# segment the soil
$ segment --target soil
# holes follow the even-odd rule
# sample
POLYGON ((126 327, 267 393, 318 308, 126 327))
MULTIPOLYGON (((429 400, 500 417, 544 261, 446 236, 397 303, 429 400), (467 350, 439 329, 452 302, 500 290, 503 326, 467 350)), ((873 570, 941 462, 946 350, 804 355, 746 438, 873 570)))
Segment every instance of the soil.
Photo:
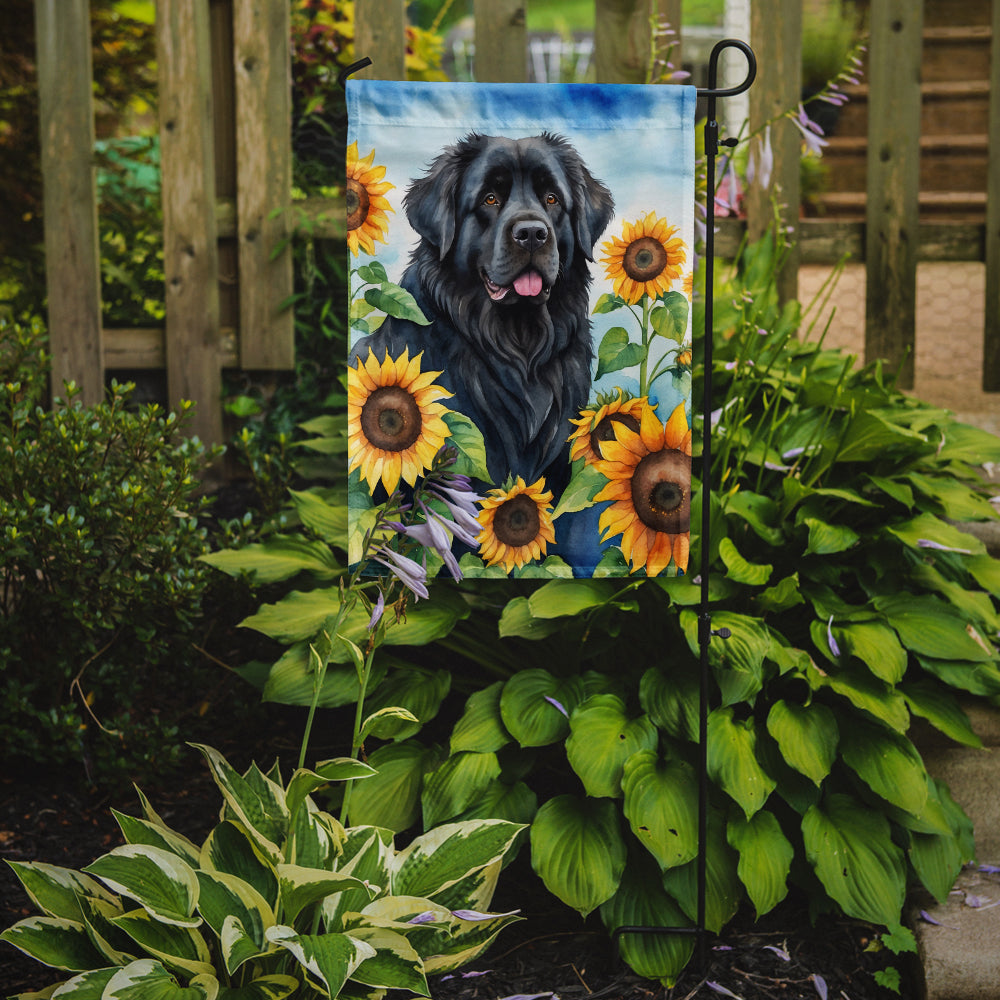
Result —
MULTIPOLYGON (((894 995, 876 984, 874 974, 890 965, 902 972, 901 996, 918 996, 911 968, 885 951, 867 950, 875 939, 873 928, 855 921, 825 917, 811 926, 803 900, 791 898, 758 923, 749 913, 740 913, 720 937, 705 935, 703 969, 695 958, 673 989, 637 976, 619 961, 595 914, 585 922, 547 893, 523 855, 503 873, 493 907, 501 912, 519 907, 525 919, 502 932, 494 945, 469 968, 448 977, 430 977, 434 1000, 499 1000, 503 998, 645 1000, 686 1000, 734 996, 747 1000, 767 1000, 827 997, 837 1000, 887 1000, 894 995)), ((35 860, 78 869, 123 841, 110 808, 139 815, 135 793, 102 794, 58 775, 8 776, 0 778, 0 859, 35 860)), ((153 805, 168 824, 198 841, 207 834, 217 816, 220 799, 206 768, 192 750, 192 766, 148 793, 153 805)), ((40 989, 63 978, 6 944, 0 944, 0 996, 40 989)), ((35 912, 10 869, 0 865, 0 927, 5 927, 35 912)), ((248 734, 236 740, 220 739, 216 745, 237 765, 248 760, 248 734)), ((272 719, 267 746, 293 746, 288 718, 272 719)))

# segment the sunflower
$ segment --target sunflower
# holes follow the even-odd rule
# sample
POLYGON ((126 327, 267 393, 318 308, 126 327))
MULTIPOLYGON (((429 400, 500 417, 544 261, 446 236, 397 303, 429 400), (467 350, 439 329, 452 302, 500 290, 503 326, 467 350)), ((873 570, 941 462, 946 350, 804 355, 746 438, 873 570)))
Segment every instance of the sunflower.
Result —
POLYGON ((384 195, 396 185, 382 180, 387 169, 383 166, 373 166, 374 148, 365 159, 359 159, 356 140, 347 149, 347 174, 346 189, 348 244, 352 253, 357 257, 360 247, 366 254, 373 255, 375 251, 374 240, 384 242, 388 227, 387 211, 394 211, 384 195))
POLYGON ((412 486, 423 471, 431 466, 435 456, 451 432, 443 418, 448 410, 436 400, 452 396, 451 392, 434 383, 439 371, 420 372, 421 353, 410 360, 407 347, 398 359, 392 360, 387 352, 381 364, 370 348, 367 360, 348 370, 348 425, 349 473, 360 466, 362 480, 367 482, 372 494, 380 480, 389 495, 395 490, 401 478, 412 486))
POLYGON ((601 245, 606 256, 601 259, 606 268, 606 276, 613 281, 614 292, 630 304, 637 304, 644 294, 654 298, 669 291, 673 282, 681 276, 681 267, 687 259, 687 251, 684 241, 675 235, 678 227, 668 225, 666 220, 658 218, 653 211, 634 223, 624 222, 621 238, 615 237, 601 245))
POLYGON ((551 505, 553 493, 544 489, 544 477, 527 487, 520 476, 511 488, 491 490, 483 501, 479 519, 482 529, 476 539, 480 544, 479 553, 488 565, 501 564, 507 572, 545 555, 547 543, 555 542, 551 505))
POLYGON ((570 461, 583 457, 588 465, 603 461, 600 444, 614 439, 614 424, 621 424, 635 431, 639 431, 641 411, 648 405, 647 397, 624 398, 623 390, 617 387, 616 396, 602 404, 600 397, 596 409, 582 409, 579 418, 569 420, 578 427, 567 440, 571 443, 570 461))
POLYGON ((610 483, 595 496, 595 501, 614 501, 601 514, 599 522, 603 542, 618 534, 622 535, 620 546, 632 573, 643 566, 648 576, 656 576, 673 560, 679 571, 686 571, 689 548, 691 471, 691 434, 682 404, 676 407, 664 426, 650 407, 643 410, 638 433, 620 423, 615 426, 615 440, 602 444, 604 459, 600 469, 610 483))

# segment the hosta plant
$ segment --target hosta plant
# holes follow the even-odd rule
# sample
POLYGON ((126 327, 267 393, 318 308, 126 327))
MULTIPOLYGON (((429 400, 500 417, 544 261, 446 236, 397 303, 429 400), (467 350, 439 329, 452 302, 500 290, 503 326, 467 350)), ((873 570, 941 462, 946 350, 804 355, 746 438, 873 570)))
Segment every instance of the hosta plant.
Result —
POLYGON ((429 997, 427 975, 453 969, 476 957, 517 914, 487 913, 502 862, 522 827, 500 820, 446 824, 397 850, 390 830, 371 826, 346 827, 317 807, 311 795, 330 782, 369 779, 374 770, 353 758, 339 758, 296 770, 286 785, 275 767, 266 773, 254 765, 241 775, 215 750, 201 746, 224 802, 220 820, 200 846, 167 826, 141 794, 142 819, 115 813, 126 841, 79 872, 43 863, 12 862, 11 866, 41 913, 7 928, 0 938, 70 977, 43 993, 22 995, 79 1000, 280 1000, 285 997, 382 998, 391 988, 429 997))

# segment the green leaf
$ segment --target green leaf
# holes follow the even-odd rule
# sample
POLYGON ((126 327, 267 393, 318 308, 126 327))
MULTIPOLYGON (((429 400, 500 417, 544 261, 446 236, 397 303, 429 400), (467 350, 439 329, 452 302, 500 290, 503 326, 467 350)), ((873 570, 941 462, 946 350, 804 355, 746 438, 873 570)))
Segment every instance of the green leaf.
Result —
POLYGON ((370 825, 400 832, 413 825, 420 816, 420 796, 425 772, 436 766, 436 753, 413 740, 382 746, 369 756, 369 762, 377 773, 352 789, 350 804, 350 818, 352 825, 370 825))
POLYGON ((375 950, 375 955, 365 960, 351 975, 352 980, 373 987, 385 989, 403 989, 422 996, 430 995, 420 956, 403 935, 392 930, 371 926, 360 926, 351 930, 351 936, 372 946, 375 950))
POLYGON ((785 577, 773 586, 766 589, 755 597, 756 605, 763 613, 780 613, 805 602, 801 592, 798 572, 785 577))
POLYGON ((163 962, 169 969, 182 971, 187 975, 211 975, 214 970, 206 941, 196 929, 163 923, 151 916, 142 908, 112 918, 112 923, 126 934, 149 954, 163 962))
POLYGON ((81 971, 101 967, 106 964, 104 958, 94 947, 82 923, 64 918, 41 916, 33 916, 20 921, 0 932, 0 941, 5 941, 41 963, 54 968, 70 971, 81 971))
POLYGON ((923 435, 890 422, 872 411, 866 410, 858 413, 853 419, 841 442, 836 458, 836 462, 855 462, 877 460, 890 449, 897 446, 903 447, 926 444, 927 440, 923 435))
POLYGON ((268 929, 267 937, 270 942, 290 952, 301 966, 333 997, 338 996, 346 981, 365 960, 376 956, 376 950, 370 945, 347 934, 333 933, 318 935, 298 935, 291 926, 278 925, 268 929))
POLYGON ((434 827, 443 821, 453 819, 469 807, 500 774, 500 767, 495 752, 461 752, 452 755, 436 770, 426 776, 422 796, 423 819, 425 828, 434 827))
POLYGON ((289 782, 285 795, 286 806, 290 815, 296 814, 308 795, 333 781, 358 780, 372 777, 378 773, 372 766, 350 757, 342 757, 319 762, 313 770, 302 768, 296 770, 289 782))
MULTIPOLYGON (((601 905, 600 914, 606 928, 611 933, 621 927, 684 927, 691 923, 672 897, 663 890, 655 866, 641 857, 630 858, 616 893, 601 905)), ((673 986, 694 952, 694 936, 685 934, 624 933, 618 938, 621 957, 637 975, 659 981, 668 987, 673 986)))
POLYGON ((552 580, 535 591, 529 598, 529 608, 535 617, 546 619, 577 615, 595 608, 604 606, 613 598, 618 588, 614 583, 585 579, 574 579, 570 580, 552 580))
POLYGON ((729 578, 738 583, 754 586, 762 586, 766 584, 774 568, 771 564, 753 564, 744 559, 730 538, 725 537, 720 540, 719 547, 719 554, 727 568, 729 578))
POLYGON ((85 872, 97 876, 113 891, 136 901, 154 918, 164 923, 184 927, 196 927, 202 920, 195 914, 199 893, 198 879, 192 867, 172 852, 142 844, 127 844, 114 849, 85 868, 85 872))
POLYGON ((529 669, 517 673, 505 683, 500 702, 502 720, 507 730, 523 747, 548 745, 564 738, 569 730, 569 716, 583 697, 583 685, 578 677, 559 679, 541 669, 529 669))
POLYGON ((669 291, 661 299, 663 305, 655 307, 650 314, 651 324, 656 333, 660 336, 677 343, 683 342, 686 332, 690 308, 687 298, 683 293, 676 291, 669 291))
POLYGON ((967 661, 956 661, 938 660, 931 657, 918 656, 917 660, 922 669, 949 686, 980 696, 993 696, 1000 695, 1000 671, 993 663, 975 663, 967 661))
POLYGON ((234 876, 251 885, 273 907, 277 902, 277 878, 274 869, 261 850, 252 840, 245 827, 235 822, 225 821, 216 826, 201 848, 200 869, 211 872, 220 872, 234 876))
POLYGON ((511 741, 510 735, 503 725, 500 709, 500 696, 503 686, 503 681, 498 681, 474 693, 467 700, 463 714, 454 727, 450 741, 450 749, 453 754, 460 751, 495 752, 511 741))
POLYGON ((197 872, 200 887, 199 912, 223 944, 223 952, 228 973, 232 976, 242 963, 268 950, 263 932, 276 921, 270 905, 252 886, 234 876, 218 872, 197 872), (233 931, 226 928, 227 921, 238 922, 239 940, 250 942, 240 952, 232 946, 233 931))
POLYGON ((950 548, 966 551, 974 555, 984 555, 986 551, 984 543, 973 536, 929 513, 922 513, 916 517, 904 522, 888 526, 886 530, 910 547, 916 549, 922 549, 921 542, 927 541, 950 548))
POLYGON ((851 720, 850 737, 841 741, 840 752, 847 765, 877 794, 902 810, 917 815, 922 812, 927 798, 927 774, 920 756, 908 737, 855 718, 851 720))
POLYGON ((594 497, 609 483, 607 479, 594 465, 584 464, 572 477, 566 488, 563 492, 553 512, 553 519, 557 519, 564 514, 583 510, 593 506, 594 497))
POLYGON ((807 858, 827 892, 841 907, 848 916, 882 925, 898 924, 905 895, 905 866, 901 850, 892 841, 889 824, 883 814, 864 805, 846 794, 831 794, 824 802, 810 808, 803 819, 802 830, 807 858))
POLYGON ((831 555, 845 551, 857 543, 860 537, 856 531, 846 525, 837 525, 828 523, 815 518, 805 517, 802 522, 808 526, 808 542, 805 555, 831 555))
POLYGON ((637 365, 644 361, 649 350, 640 343, 630 343, 627 330, 622 327, 611 327, 602 339, 598 349, 598 362, 595 378, 599 379, 604 375, 637 365))
POLYGON ((570 720, 570 735, 566 742, 566 753, 569 764, 581 780, 587 794, 596 797, 619 798, 622 794, 621 788, 623 768, 628 758, 637 751, 655 749, 659 738, 656 727, 647 715, 631 720, 626 714, 624 701, 614 695, 597 694, 588 698, 573 711, 570 720))
POLYGON ((541 806, 532 825, 530 834, 532 866, 551 893, 585 916, 611 897, 618 889, 626 864, 626 848, 620 832, 617 806, 607 799, 582 799, 569 795, 561 795, 550 799, 541 806))
POLYGON ((714 709, 709 715, 708 724, 707 768, 710 778, 741 807, 748 819, 760 809, 777 783, 766 773, 757 761, 755 723, 752 717, 742 721, 734 720, 732 707, 714 709))
POLYGON ((421 726, 436 716, 443 700, 450 689, 451 675, 450 671, 412 667, 394 671, 376 688, 366 701, 366 707, 372 711, 393 708, 404 708, 414 717, 414 721, 384 719, 379 728, 378 738, 400 740, 410 738, 420 730, 421 726))
POLYGON ((384 266, 379 260, 373 260, 369 263, 358 267, 355 272, 366 284, 376 284, 380 285, 388 281, 388 275, 384 266))
POLYGON ((592 312, 596 314, 608 313, 624 306, 625 304, 624 300, 610 293, 603 293, 599 298, 592 312))
POLYGON ((331 503, 315 490, 298 491, 289 488, 289 494, 296 512, 304 525, 327 543, 334 544, 346 549, 348 529, 348 508, 346 502, 342 503, 331 503))
POLYGON ((89 896, 112 903, 116 900, 97 880, 71 869, 38 862, 7 861, 34 905, 46 915, 78 922, 84 918, 78 897, 89 896))
POLYGON ((739 852, 737 872, 755 908, 758 919, 776 906, 788 894, 787 880, 794 855, 794 848, 785 836, 775 816, 770 811, 762 810, 749 819, 737 816, 726 826, 729 845, 739 852))
POLYGON ((364 298, 370 305, 392 317, 407 320, 421 326, 429 326, 430 322, 421 310, 413 296, 407 291, 399 286, 389 282, 384 282, 379 287, 366 289, 364 298))
POLYGON ((814 667, 807 673, 807 679, 814 688, 826 687, 847 700, 856 707, 868 712, 899 732, 905 732, 909 724, 909 715, 901 693, 871 675, 870 671, 844 667, 829 675, 821 675, 819 670, 814 667))
MULTIPOLYGON (((715 632, 726 627, 731 633, 728 638, 714 637, 708 646, 708 659, 723 694, 723 703, 727 705, 752 700, 763 684, 763 665, 771 646, 770 634, 760 619, 731 612, 715 612, 712 616, 712 627, 715 632)), ((681 612, 680 621, 692 653, 696 657, 700 656, 697 614, 686 610, 681 612)))
POLYGON ((414 730, 414 723, 418 729, 421 721, 409 710, 401 707, 394 706, 379 709, 366 717, 359 732, 359 739, 364 740, 373 735, 380 739, 392 739, 394 735, 402 731, 408 734, 414 730))
POLYGON ((129 816, 112 809, 113 814, 127 842, 133 844, 145 844, 169 851, 193 866, 197 865, 200 850, 189 839, 159 823, 129 816))
POLYGON ((952 692, 930 679, 909 681, 901 685, 900 689, 911 712, 925 719, 948 737, 965 746, 976 748, 982 747, 982 740, 974 730, 968 716, 952 692))
POLYGON ((446 443, 458 449, 458 458, 448 471, 463 475, 486 482, 491 482, 487 464, 487 458, 483 434, 470 418, 460 412, 448 410, 443 418, 451 433, 446 443))
POLYGON ((362 881, 352 876, 333 871, 327 871, 280 863, 277 867, 283 914, 284 918, 294 922, 303 909, 330 896, 349 889, 366 889, 362 881))
POLYGON ((891 685, 897 684, 905 674, 907 662, 907 654, 893 630, 877 622, 856 622, 833 627, 834 635, 842 651, 854 656, 863 661, 875 676, 891 685))
POLYGON ((118 971, 118 967, 109 967, 85 972, 75 976, 58 986, 58 995, 50 992, 57 987, 51 986, 43 992, 26 994, 22 993, 9 998, 9 1000, 42 1000, 54 995, 61 1000, 102 1000, 105 988, 118 971))
POLYGON ((538 806, 536 794, 521 780, 509 785, 501 779, 491 782, 462 814, 456 818, 463 820, 496 818, 515 823, 527 825, 531 823, 537 811, 538 806))
POLYGON ((874 600, 874 604, 896 631, 904 646, 918 654, 943 660, 967 660, 977 662, 995 660, 996 654, 971 623, 949 606, 932 596, 918 595, 879 595, 874 600))
POLYGON ((539 640, 562 630, 565 626, 556 619, 545 619, 537 618, 532 614, 527 597, 516 597, 507 602, 500 617, 498 632, 500 638, 517 637, 533 640, 539 640))
POLYGON ((140 959, 117 971, 108 982, 102 995, 102 1000, 216 1000, 219 989, 218 981, 210 974, 201 974, 192 979, 187 987, 182 987, 160 962, 149 959, 140 959))
MULTIPOLYGON (((217 551, 198 558, 233 577, 248 575, 255 584, 267 584, 289 579, 302 572, 309 573, 321 580, 333 579, 343 572, 326 543, 295 536, 273 535, 264 542, 250 544, 238 549, 217 551)), ((342 538, 346 538, 346 522, 342 538)))
POLYGON ((679 760, 661 760, 652 748, 634 754, 625 762, 622 784, 624 795, 623 811, 637 840, 647 849, 663 870, 687 863, 698 854, 697 781, 690 766, 679 760))
POLYGON ((839 733, 834 713, 826 706, 818 702, 802 705, 779 699, 773 705, 767 717, 767 729, 778 744, 783 758, 791 767, 810 778, 817 787, 830 772, 836 757, 839 733))
POLYGON ((698 676, 693 670, 684 668, 680 663, 667 670, 659 667, 650 667, 641 677, 639 691, 639 703, 655 724, 669 735, 679 740, 697 741, 699 732, 699 706, 700 688, 698 676))
POLYGON ((284 1000, 292 995, 299 986, 299 980, 289 976, 277 974, 257 978, 243 986, 235 987, 224 987, 220 992, 217 1000, 284 1000))

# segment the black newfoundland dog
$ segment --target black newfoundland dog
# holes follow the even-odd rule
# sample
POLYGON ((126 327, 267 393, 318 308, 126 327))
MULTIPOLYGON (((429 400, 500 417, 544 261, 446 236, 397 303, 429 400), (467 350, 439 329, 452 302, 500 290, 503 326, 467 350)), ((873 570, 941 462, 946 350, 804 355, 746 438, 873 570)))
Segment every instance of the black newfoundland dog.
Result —
POLYGON ((394 358, 408 345, 411 356, 423 351, 421 370, 443 370, 438 381, 455 394, 445 405, 467 415, 484 434, 489 475, 498 486, 511 474, 531 483, 544 474, 548 486, 560 492, 569 475, 565 442, 572 428, 568 423, 588 401, 592 355, 588 292, 594 247, 613 216, 613 200, 607 187, 591 175, 578 153, 562 138, 548 133, 518 140, 472 133, 434 159, 427 174, 411 183, 403 202, 407 217, 420 238, 401 281, 431 322, 427 327, 389 317, 376 333, 357 342, 352 355, 367 358, 370 347, 381 361, 387 348, 394 358))

